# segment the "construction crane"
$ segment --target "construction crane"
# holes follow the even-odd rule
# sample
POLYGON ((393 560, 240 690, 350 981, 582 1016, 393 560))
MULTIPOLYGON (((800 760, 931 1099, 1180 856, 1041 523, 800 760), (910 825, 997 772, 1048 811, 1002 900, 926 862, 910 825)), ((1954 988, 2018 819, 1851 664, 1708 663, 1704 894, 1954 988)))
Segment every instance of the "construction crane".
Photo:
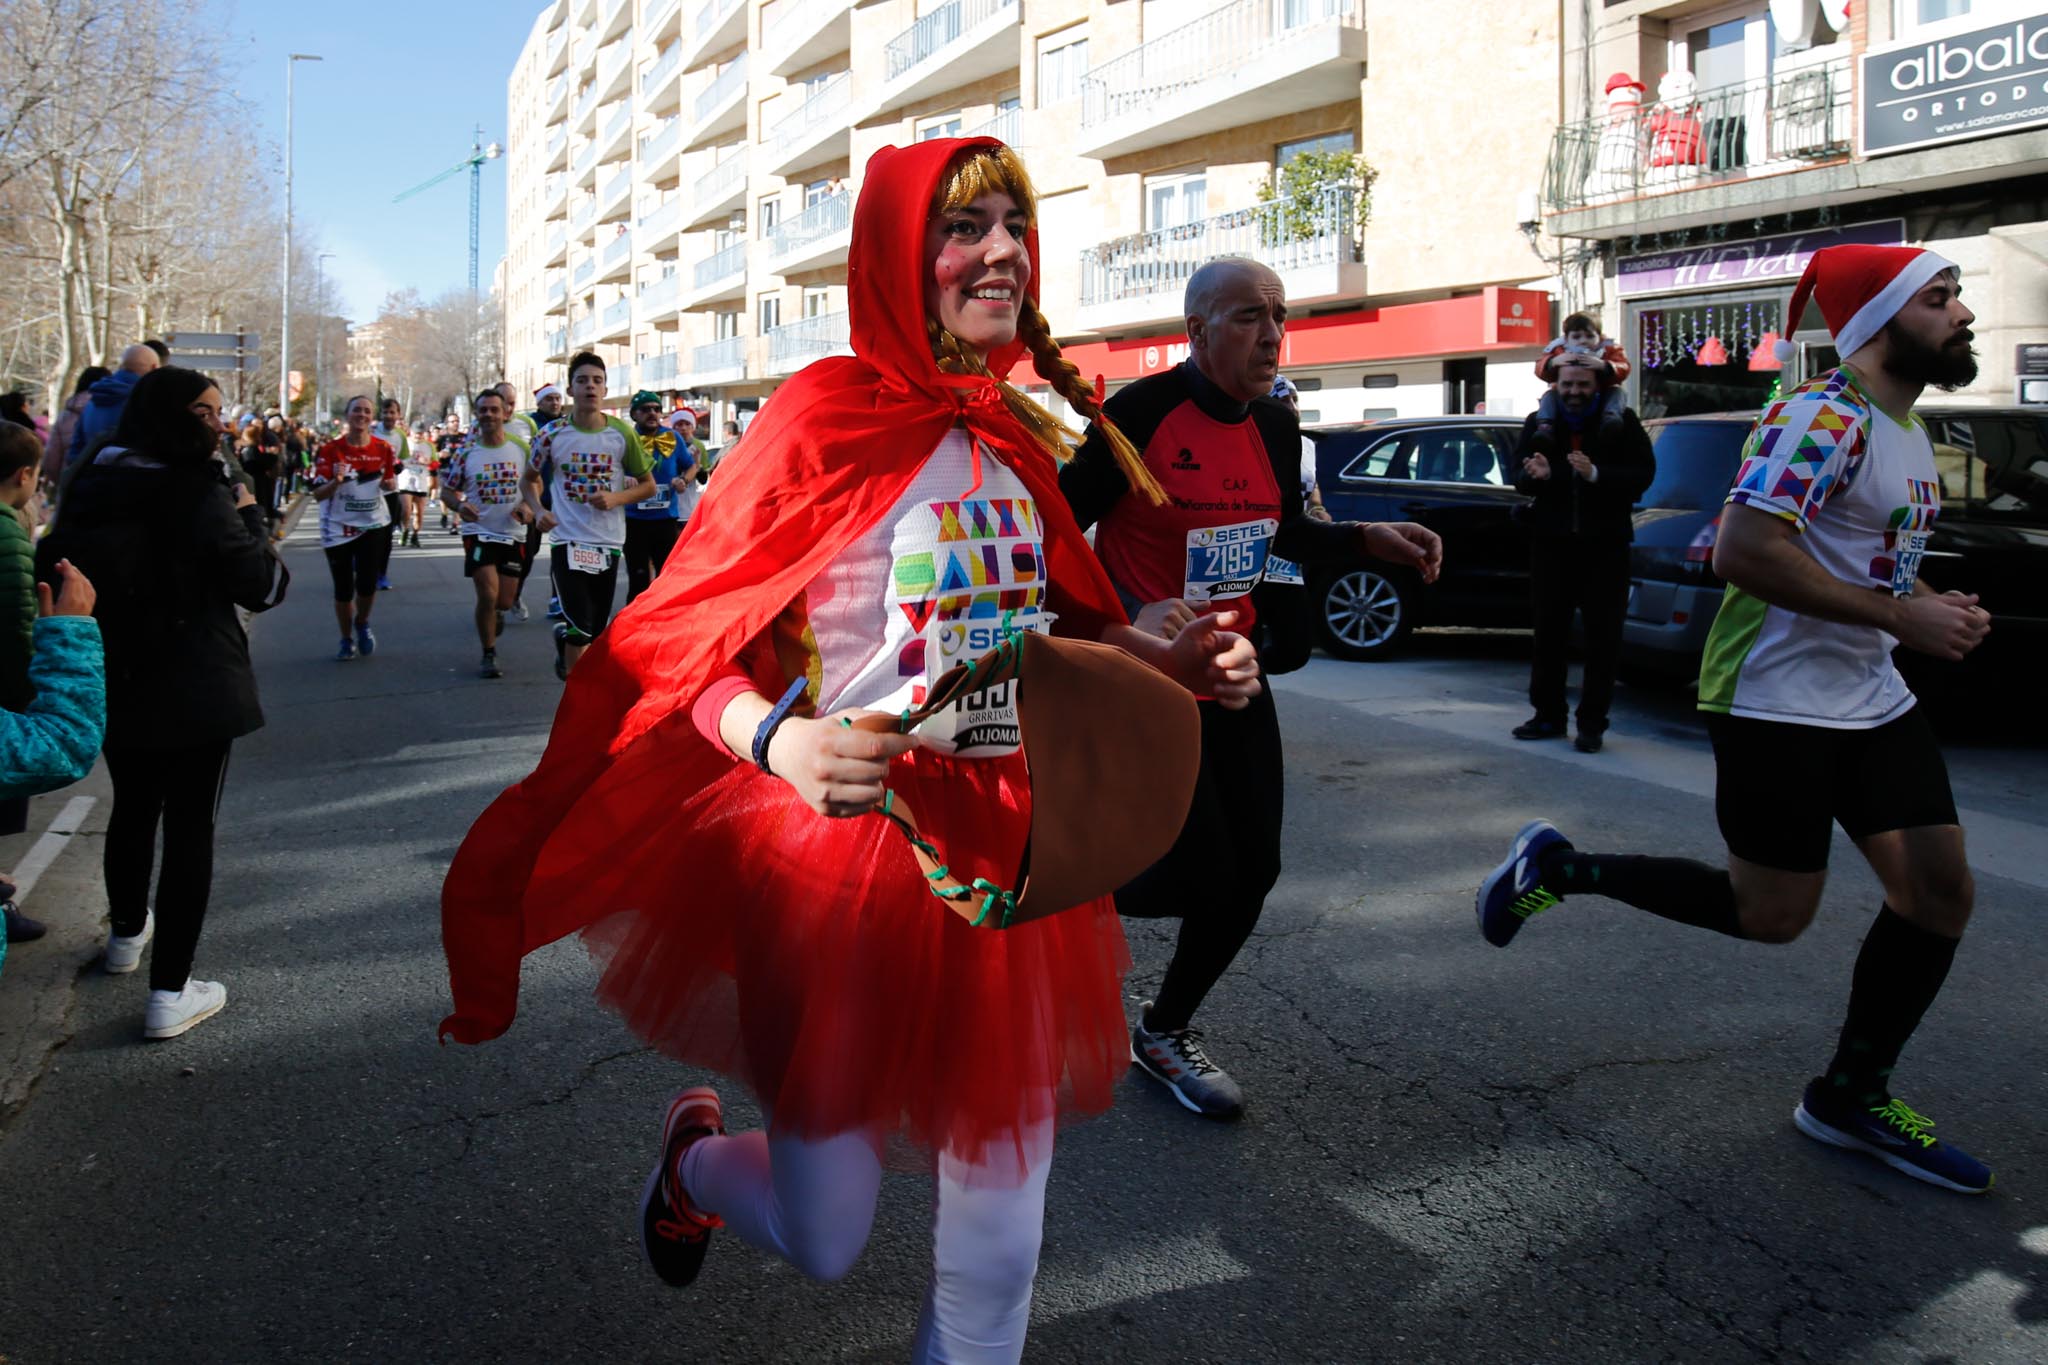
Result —
POLYGON ((503 147, 495 142, 484 144, 482 130, 475 128, 472 154, 448 169, 394 197, 392 203, 401 203, 466 170, 470 172, 469 235, 469 289, 473 299, 477 296, 479 287, 480 218, 480 189, 481 171, 485 162, 496 159, 503 155, 503 147))

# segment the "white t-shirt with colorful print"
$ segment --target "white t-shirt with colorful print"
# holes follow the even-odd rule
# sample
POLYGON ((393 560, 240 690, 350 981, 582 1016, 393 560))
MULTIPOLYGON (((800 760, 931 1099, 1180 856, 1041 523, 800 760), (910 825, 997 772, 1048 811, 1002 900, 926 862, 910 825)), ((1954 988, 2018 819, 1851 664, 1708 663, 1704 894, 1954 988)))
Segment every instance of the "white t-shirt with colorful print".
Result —
MULTIPOLYGON (((1902 425, 1883 412, 1843 367, 1792 390, 1766 410, 1748 440, 1727 504, 1750 507, 1784 518, 1799 530, 1792 543, 1837 579, 1898 597, 1912 595, 1932 525, 1940 512, 1940 486, 1930 438, 1916 417, 1902 425)), ((1877 627, 1826 621, 1779 608, 1730 585, 1709 634, 1700 677, 1699 709, 1738 716, 1840 729, 1875 728, 1906 712, 1915 700, 1890 657, 1898 640, 1877 627)))
POLYGON ((579 429, 571 415, 549 424, 532 446, 529 469, 550 480, 552 512, 557 524, 551 535, 551 543, 619 549, 624 545, 626 520, 623 504, 602 511, 589 505, 589 498, 597 492, 618 492, 634 485, 652 469, 644 447, 630 424, 607 414, 595 430, 579 429))
POLYGON ((465 445, 442 472, 443 485, 477 505, 479 519, 457 523, 462 536, 508 544, 523 541, 528 529, 514 520, 513 511, 523 500, 522 479, 529 453, 527 444, 508 430, 498 446, 486 446, 475 440, 465 445))
MULTIPOLYGON (((930 684, 953 666, 978 658, 1020 632, 1050 630, 1043 534, 1035 502, 1020 478, 984 448, 977 458, 965 432, 956 427, 942 440, 888 514, 830 562, 778 625, 778 633, 805 645, 816 715, 852 708, 898 713, 923 704, 930 684)), ((1016 750, 1020 737, 1012 685, 1003 684, 962 700, 920 726, 918 733, 927 747, 964 758, 992 757, 1016 750)))

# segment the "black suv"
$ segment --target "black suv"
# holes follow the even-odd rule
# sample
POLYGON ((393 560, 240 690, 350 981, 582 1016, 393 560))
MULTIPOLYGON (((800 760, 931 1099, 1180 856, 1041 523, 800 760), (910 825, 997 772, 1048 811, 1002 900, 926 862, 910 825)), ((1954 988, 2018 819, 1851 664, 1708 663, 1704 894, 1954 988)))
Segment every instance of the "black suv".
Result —
POLYGON ((1424 585, 1414 573, 1371 559, 1351 569, 1309 571, 1309 588, 1323 645, 1335 657, 1358 660, 1385 657, 1418 625, 1527 626, 1530 618, 1529 586, 1530 535, 1517 510, 1530 501, 1512 487, 1512 468, 1522 420, 1477 415, 1373 421, 1304 429, 1315 445, 1318 483, 1325 506, 1338 520, 1415 521, 1437 532, 1444 541, 1443 570, 1436 584, 1424 585))
MULTIPOLYGON (((2006 665, 2036 662, 2048 651, 2048 411, 2032 408, 1928 405, 1916 409, 1933 442, 1943 502, 1922 563, 1928 582, 1941 589, 1976 593, 1995 621, 1989 639, 1960 665, 1901 650, 1899 664, 1917 690, 1939 693, 1968 678, 1987 679, 2006 665)), ((1755 414, 1692 415, 1649 422, 1658 473, 1636 508, 1630 604, 1624 630, 1623 660, 1637 667, 1696 677, 1702 648, 1723 592, 1710 564, 1722 508, 1755 414)))

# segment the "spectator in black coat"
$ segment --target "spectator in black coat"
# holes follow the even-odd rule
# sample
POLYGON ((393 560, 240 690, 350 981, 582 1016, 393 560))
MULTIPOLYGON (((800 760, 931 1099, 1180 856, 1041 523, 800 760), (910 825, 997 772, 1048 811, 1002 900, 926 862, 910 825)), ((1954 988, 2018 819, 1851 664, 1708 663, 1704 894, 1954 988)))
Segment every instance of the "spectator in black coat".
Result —
POLYGON ((1527 417, 1519 441, 1517 488, 1535 499, 1526 511, 1533 534, 1531 581, 1535 643, 1530 688, 1534 717, 1513 730, 1515 738, 1531 740, 1565 735, 1567 654, 1574 608, 1584 619, 1585 656, 1575 744, 1582 752, 1598 752, 1607 727, 1628 594, 1633 505, 1655 476, 1650 439, 1634 411, 1625 408, 1619 428, 1599 422, 1599 379, 1588 366, 1561 365, 1555 385, 1562 417, 1551 436, 1539 435, 1537 414, 1527 417))
POLYGON ((219 1011, 226 998, 221 984, 191 979, 190 970, 209 900, 215 827, 231 743, 264 723, 239 608, 264 608, 279 571, 261 511, 246 485, 230 482, 217 452, 221 395, 211 379, 195 371, 170 366, 141 377, 112 435, 76 474, 66 495, 64 518, 39 551, 44 578, 58 556, 72 560, 94 580, 106 652, 108 725, 104 751, 115 792, 103 859, 112 925, 104 962, 109 972, 132 972, 154 934, 145 1037, 172 1038, 219 1011), (159 825, 165 848, 151 912, 151 877, 159 825))

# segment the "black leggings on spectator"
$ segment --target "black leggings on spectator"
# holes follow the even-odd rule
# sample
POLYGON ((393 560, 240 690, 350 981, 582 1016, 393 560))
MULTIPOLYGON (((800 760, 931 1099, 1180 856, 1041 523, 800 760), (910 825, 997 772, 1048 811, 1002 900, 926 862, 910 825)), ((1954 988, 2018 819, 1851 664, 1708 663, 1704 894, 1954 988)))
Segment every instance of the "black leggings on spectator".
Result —
POLYGON ((1180 918, 1182 922, 1174 953, 1145 1026, 1161 1032, 1184 1027, 1246 942, 1279 875, 1284 776, 1277 714, 1270 691, 1263 691, 1241 710, 1231 711, 1214 702, 1200 702, 1202 757, 1195 795, 1184 827, 1166 857, 1115 893, 1118 913, 1135 918, 1180 918))
POLYGON ((103 867, 113 932, 124 937, 141 933, 150 907, 150 887, 160 824, 164 849, 155 895, 156 928, 150 964, 150 988, 179 991, 187 981, 209 901, 216 825, 231 741, 223 740, 192 747, 172 749, 106 748, 105 755, 113 787, 113 805, 106 837, 103 867))

